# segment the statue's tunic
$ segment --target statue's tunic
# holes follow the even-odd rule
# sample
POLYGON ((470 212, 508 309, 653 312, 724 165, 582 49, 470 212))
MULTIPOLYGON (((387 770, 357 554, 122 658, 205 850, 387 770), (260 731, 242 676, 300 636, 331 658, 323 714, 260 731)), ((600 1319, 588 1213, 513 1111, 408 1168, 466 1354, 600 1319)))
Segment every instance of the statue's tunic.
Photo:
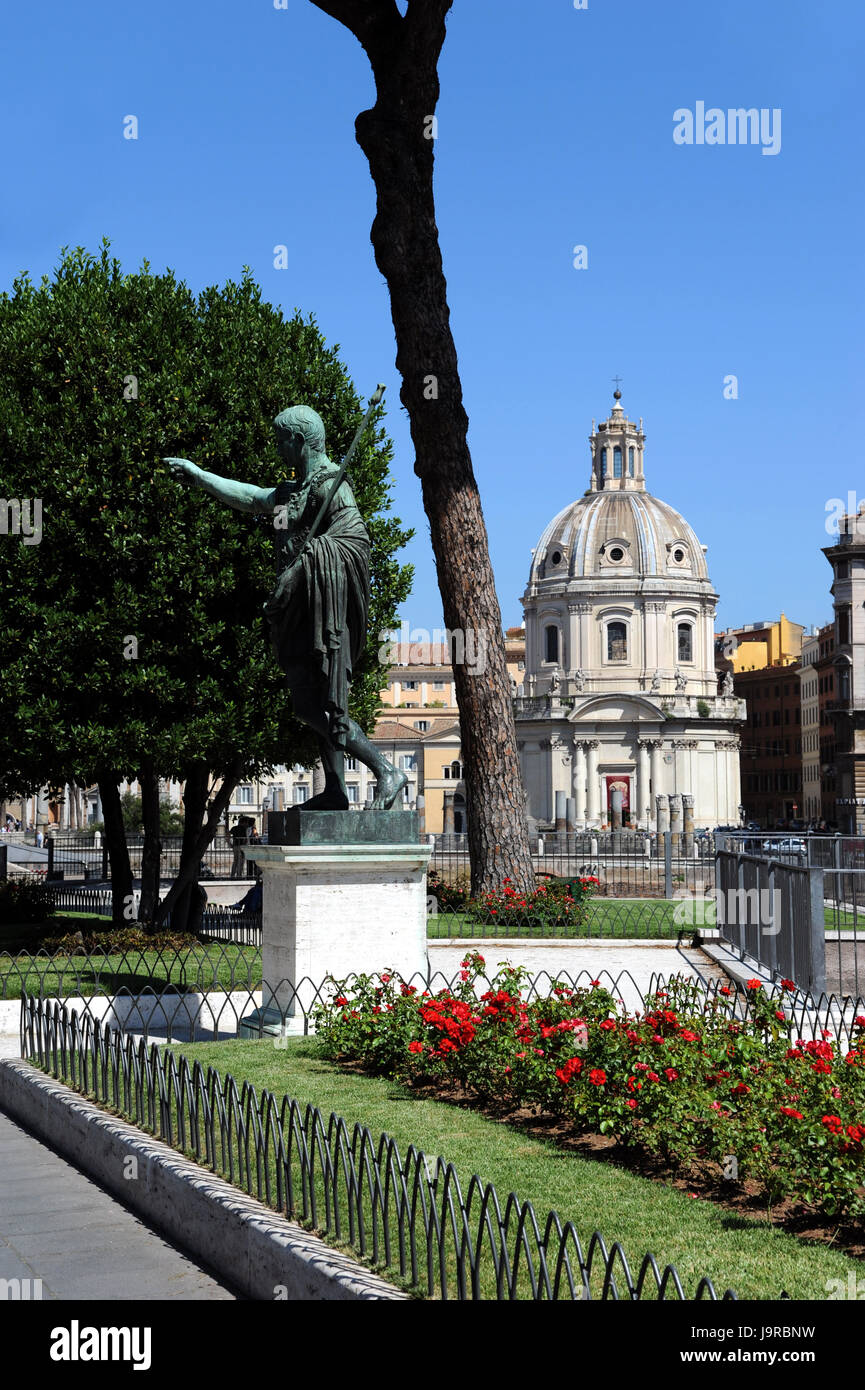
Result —
POLYGON ((283 511, 284 526, 276 527, 279 598, 269 606, 268 613, 272 649, 287 678, 289 688, 318 687, 330 718, 331 740, 335 747, 344 747, 348 726, 348 690, 353 670, 365 647, 369 588, 369 537, 348 482, 341 483, 306 551, 301 551, 320 507, 332 488, 338 469, 330 463, 313 474, 298 490, 293 483, 278 487, 275 506, 283 511))

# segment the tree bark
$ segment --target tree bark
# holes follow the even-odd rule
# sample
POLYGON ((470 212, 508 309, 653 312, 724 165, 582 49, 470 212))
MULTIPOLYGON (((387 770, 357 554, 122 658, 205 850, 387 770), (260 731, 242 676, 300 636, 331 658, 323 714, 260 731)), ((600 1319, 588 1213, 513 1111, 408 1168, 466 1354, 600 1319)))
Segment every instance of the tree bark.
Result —
POLYGON ((433 119, 439 95, 437 65, 452 0, 410 0, 404 18, 393 0, 312 0, 313 4, 346 25, 361 42, 372 64, 378 94, 374 107, 356 118, 356 137, 368 160, 377 195, 377 210, 371 233, 376 263, 387 281, 397 345, 396 364, 402 376, 401 399, 408 412, 426 514, 429 520, 446 627, 476 660, 453 660, 460 719, 473 893, 497 889, 507 877, 522 892, 535 887, 500 613, 480 499, 467 440, 468 425, 451 327, 433 196, 433 119))
POLYGON ((192 888, 197 879, 201 860, 213 838, 220 819, 228 807, 243 766, 243 760, 237 757, 224 772, 222 784, 209 801, 207 790, 209 774, 202 764, 197 763, 187 772, 186 783, 192 781, 191 800, 187 803, 187 795, 184 791, 184 833, 182 854, 178 874, 167 896, 157 908, 154 917, 154 926, 171 916, 172 928, 181 929, 174 914, 183 897, 187 896, 187 906, 180 909, 185 924, 195 908, 190 906, 187 890, 192 888), (204 778, 204 794, 202 800, 200 778, 204 778))
POLYGON ((141 891, 138 918, 143 923, 151 924, 159 900, 161 856, 159 779, 153 766, 148 766, 141 771, 139 779, 141 788, 142 804, 143 842, 141 876, 141 891))
POLYGON ((107 774, 105 779, 99 779, 98 783, 111 871, 112 905, 112 922, 115 927, 128 926, 133 919, 133 882, 125 829, 123 822, 119 789, 111 774, 107 774))

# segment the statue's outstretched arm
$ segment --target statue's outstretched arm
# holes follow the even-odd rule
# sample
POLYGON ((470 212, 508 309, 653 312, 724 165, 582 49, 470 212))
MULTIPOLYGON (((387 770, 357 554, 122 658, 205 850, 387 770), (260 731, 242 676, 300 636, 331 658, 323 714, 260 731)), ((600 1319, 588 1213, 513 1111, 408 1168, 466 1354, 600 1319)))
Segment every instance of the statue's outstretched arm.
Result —
POLYGON ((234 481, 202 469, 190 461, 182 458, 168 457, 163 460, 176 478, 200 489, 234 509, 250 513, 273 512, 276 500, 276 490, 260 488, 254 485, 234 481))

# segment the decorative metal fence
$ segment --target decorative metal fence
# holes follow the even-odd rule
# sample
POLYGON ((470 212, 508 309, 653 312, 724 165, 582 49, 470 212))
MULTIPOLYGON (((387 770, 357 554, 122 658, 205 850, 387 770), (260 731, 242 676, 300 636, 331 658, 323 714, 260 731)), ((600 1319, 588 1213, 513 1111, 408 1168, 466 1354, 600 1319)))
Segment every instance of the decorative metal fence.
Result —
MULTIPOLYGON (((659 835, 625 831, 591 834, 564 832, 540 836, 533 848, 532 858, 538 881, 592 876, 598 879, 598 894, 603 897, 672 899, 677 893, 710 890, 714 883, 714 842, 709 835, 688 836, 667 831, 659 835)), ((430 866, 444 882, 457 886, 467 886, 471 877, 467 837, 463 835, 435 836, 430 866)))
MULTIPOLYGON (((493 1185, 472 1174, 465 1193, 455 1166, 410 1146, 403 1158, 394 1139, 297 1101, 237 1080, 132 1039, 48 1001, 25 997, 22 1006, 22 1048, 37 1065, 217 1172, 251 1195, 340 1243, 346 1243, 373 1266, 391 1273, 425 1297, 461 1301, 687 1300, 677 1269, 644 1254, 635 1277, 621 1243, 608 1246, 600 1232, 594 1231, 585 1247, 574 1224, 551 1211, 545 1217, 510 1193, 503 1203, 493 1185)), ((718 1301, 711 1278, 702 1276, 692 1298, 718 1301)), ((736 1300, 729 1288, 722 1299, 736 1300)))
MULTIPOLYGON (((103 837, 98 845, 94 836, 48 836, 46 843, 48 879, 78 879, 108 882, 111 877, 110 859, 103 837)), ((232 841, 219 835, 207 849, 200 863, 199 880, 255 878, 255 867, 241 853, 236 853, 232 841)), ((182 843, 181 836, 164 836, 161 840, 160 872, 163 880, 173 880, 179 871, 182 843)), ((127 843, 133 877, 140 877, 143 848, 143 836, 127 835, 127 843)))
MULTIPOLYGON (((332 979, 271 982, 271 989, 262 989, 261 952, 254 946, 224 942, 203 943, 181 950, 80 951, 0 953, 0 1001, 39 997, 68 1005, 71 1010, 140 1037, 162 1042, 227 1040, 237 1036, 242 1019, 248 1036, 264 1036, 261 1012, 267 1013, 272 1029, 300 1036, 311 1032, 314 1009, 332 996, 337 984, 332 979)), ((855 1015, 865 1013, 865 1002, 861 998, 785 991, 779 985, 769 988, 769 994, 793 1021, 795 1036, 818 1040, 826 1029, 848 1049, 852 1046, 855 1015)), ((645 991, 626 969, 616 973, 588 968, 578 971, 540 971, 523 986, 527 999, 547 996, 558 983, 576 989, 598 981, 628 1010, 644 1009, 646 997, 669 987, 674 976, 654 972, 645 991)), ((707 1004, 716 1001, 719 989, 724 988, 723 1007, 735 1018, 746 1018, 749 994, 729 979, 692 980, 695 989, 704 991, 707 1004)), ((457 988, 460 976, 435 971, 414 976, 405 983, 434 992, 457 988)), ((476 985, 479 993, 492 986, 492 974, 481 974, 476 985)), ((352 986, 356 975, 338 983, 352 986)))

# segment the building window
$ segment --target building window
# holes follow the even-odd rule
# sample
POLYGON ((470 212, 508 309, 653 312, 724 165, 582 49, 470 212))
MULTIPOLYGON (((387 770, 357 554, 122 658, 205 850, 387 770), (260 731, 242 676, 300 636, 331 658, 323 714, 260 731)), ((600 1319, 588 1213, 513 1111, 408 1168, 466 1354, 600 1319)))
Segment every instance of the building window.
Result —
POLYGON ((627 636, 625 623, 620 621, 609 622, 607 629, 607 660, 613 662, 622 662, 627 660, 627 636))
POLYGON ((415 691, 418 689, 418 681, 413 680, 402 681, 402 687, 404 690, 415 691))
POLYGON ((429 721, 425 720, 414 721, 414 728, 421 732, 427 732, 429 728, 429 721))
POLYGON ((346 787, 347 798, 350 804, 359 804, 359 786, 355 783, 348 783, 346 787))
POLYGON ((615 446, 613 454, 614 465, 613 466, 614 478, 622 478, 622 451, 620 446, 615 446))
POLYGON ((691 625, 686 623, 679 623, 677 629, 677 649, 679 661, 689 662, 693 662, 693 647, 692 640, 693 634, 691 625))
POLYGON ((451 777, 455 780, 459 780, 462 776, 462 767, 460 761, 454 761, 450 766, 451 777))
POLYGON ((604 447, 601 452, 601 476, 606 478, 607 472, 608 452, 606 447, 604 447))
POLYGON ((437 691, 444 690, 446 685, 445 681, 441 680, 437 680, 433 682, 433 689, 437 691))
POLYGON ((837 611, 837 630, 838 634, 837 639, 838 645, 847 645, 850 641, 850 611, 849 607, 843 607, 837 611))
POLYGON ((307 801, 309 793, 309 788, 307 784, 301 784, 294 785, 293 792, 293 800, 294 804, 301 804, 307 801))
POLYGON ((357 758, 350 756, 346 756, 344 762, 344 767, 346 771, 357 772, 357 758))
POLYGON ((414 754, 401 754, 399 757, 399 766, 400 770, 414 772, 416 769, 416 760, 414 754))
POLYGON ((251 785, 242 785, 237 788, 236 804, 252 804, 253 798, 253 790, 251 785))
POLYGON ((633 447, 629 447, 628 452, 628 477, 634 477, 635 473, 635 451, 633 447))
POLYGON ((545 629, 545 661, 554 663, 558 662, 559 656, 559 638, 558 627, 549 624, 545 629))

